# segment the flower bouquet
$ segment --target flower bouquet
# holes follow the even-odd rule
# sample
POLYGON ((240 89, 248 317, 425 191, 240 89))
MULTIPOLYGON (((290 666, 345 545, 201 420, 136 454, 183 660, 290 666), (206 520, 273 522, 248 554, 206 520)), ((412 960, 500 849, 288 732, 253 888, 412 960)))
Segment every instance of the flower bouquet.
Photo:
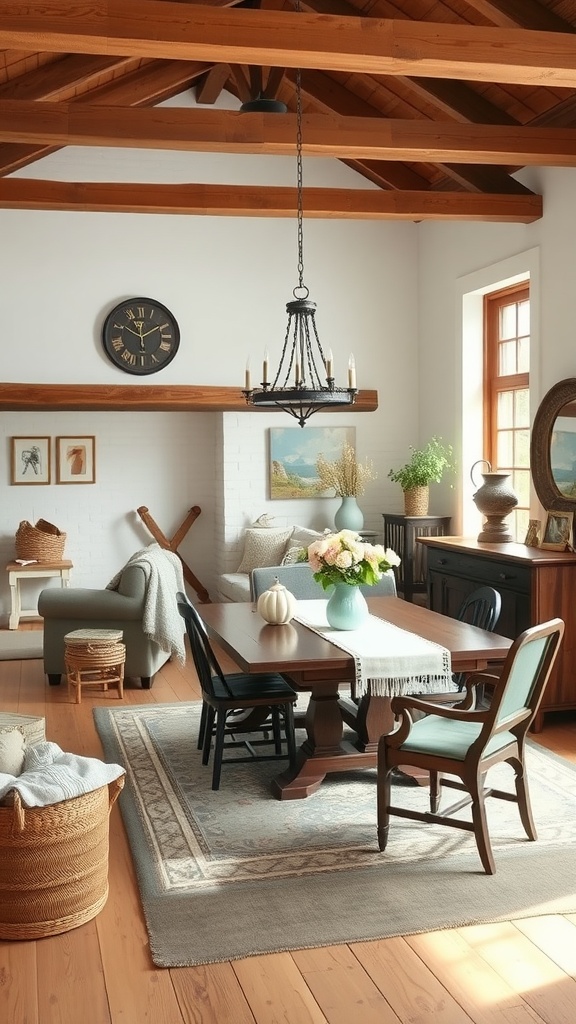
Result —
POLYGON ((325 589, 332 585, 345 584, 349 586, 374 585, 380 580, 383 574, 391 568, 400 564, 400 558, 393 550, 363 542, 355 531, 343 530, 337 533, 330 533, 311 544, 308 548, 308 561, 313 571, 314 578, 325 589))

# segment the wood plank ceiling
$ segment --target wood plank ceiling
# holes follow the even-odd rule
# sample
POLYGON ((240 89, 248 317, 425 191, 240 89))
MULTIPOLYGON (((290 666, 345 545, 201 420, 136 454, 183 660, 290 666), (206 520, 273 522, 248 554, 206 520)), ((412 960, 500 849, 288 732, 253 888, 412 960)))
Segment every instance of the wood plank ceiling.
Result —
POLYGON ((302 68, 303 154, 340 159, 376 188, 356 189, 304 188, 305 217, 490 220, 529 223, 542 215, 542 198, 521 184, 513 174, 524 166, 576 166, 576 0, 299 0, 299 10, 287 0, 217 0, 211 5, 165 0, 0 0, 0 208, 67 209, 224 215, 295 216, 295 188, 212 185, 197 180, 185 185, 71 182, 29 179, 22 170, 64 145, 127 147, 231 153, 291 154, 295 152, 295 68, 302 68), (282 100, 288 113, 247 113, 213 106, 224 91, 243 103, 258 96, 282 100), (198 107, 157 107, 158 103, 192 89, 198 107))

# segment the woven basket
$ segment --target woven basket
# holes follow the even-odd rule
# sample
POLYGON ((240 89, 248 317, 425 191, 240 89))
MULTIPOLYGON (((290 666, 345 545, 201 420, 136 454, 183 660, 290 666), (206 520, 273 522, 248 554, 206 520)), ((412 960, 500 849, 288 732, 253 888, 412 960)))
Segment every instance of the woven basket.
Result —
POLYGON ((14 790, 14 805, 0 807, 0 940, 30 940, 58 934, 79 926, 94 918, 105 905, 108 894, 108 855, 109 811, 123 787, 125 776, 120 778, 89 793, 45 807, 23 808, 18 793, 14 790))
POLYGON ((34 526, 29 521, 21 521, 17 531, 15 541, 17 558, 29 559, 41 562, 57 562, 62 560, 66 538, 66 534, 60 531, 57 527, 40 518, 34 526))
POLYGON ((421 486, 412 488, 404 492, 405 516, 425 516, 428 514, 429 502, 429 486, 421 486))

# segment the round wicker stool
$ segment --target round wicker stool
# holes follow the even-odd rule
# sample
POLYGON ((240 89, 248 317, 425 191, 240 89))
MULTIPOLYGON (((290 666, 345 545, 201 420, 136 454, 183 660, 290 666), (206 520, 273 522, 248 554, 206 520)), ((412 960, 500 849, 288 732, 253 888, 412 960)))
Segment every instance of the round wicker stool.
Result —
POLYGON ((119 630, 80 629, 65 635, 65 662, 69 694, 74 688, 76 703, 80 704, 82 686, 97 686, 105 691, 111 686, 117 688, 118 698, 123 700, 123 686, 126 649, 122 641, 123 633, 119 630))

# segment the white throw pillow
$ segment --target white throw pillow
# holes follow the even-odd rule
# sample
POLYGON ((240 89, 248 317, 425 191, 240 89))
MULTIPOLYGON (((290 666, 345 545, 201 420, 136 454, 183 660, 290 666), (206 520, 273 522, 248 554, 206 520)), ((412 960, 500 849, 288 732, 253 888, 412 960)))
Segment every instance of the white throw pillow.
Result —
POLYGON ((0 773, 16 776, 21 774, 24 762, 24 757, 26 744, 23 732, 17 728, 0 730, 0 773))
POLYGON ((292 528, 277 529, 273 528, 250 528, 245 531, 245 541, 243 557, 237 572, 249 573, 255 568, 281 564, 287 543, 292 533, 292 528))
POLYGON ((294 526, 290 540, 290 546, 299 545, 306 548, 315 541, 323 537, 324 533, 311 529, 298 526, 294 526))

